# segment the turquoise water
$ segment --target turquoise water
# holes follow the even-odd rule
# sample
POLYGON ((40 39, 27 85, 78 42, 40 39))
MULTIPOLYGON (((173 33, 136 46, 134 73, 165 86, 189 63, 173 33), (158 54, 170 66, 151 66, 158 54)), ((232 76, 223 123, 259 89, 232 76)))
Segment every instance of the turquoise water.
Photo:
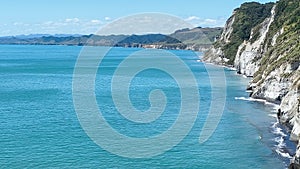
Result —
MULTIPOLYGON (((79 53, 82 47, 66 46, 39 46, 1 45, 0 50, 0 163, 2 168, 136 168, 254 168, 285 168, 288 160, 277 153, 279 134, 273 131, 279 128, 273 128, 276 121, 272 105, 247 100, 248 94, 244 91, 249 80, 240 76, 236 76, 235 72, 226 69, 225 73, 227 81, 227 91, 226 104, 222 118, 217 129, 207 142, 199 144, 199 135, 207 115, 211 100, 211 89, 209 79, 203 63, 197 62, 197 56, 190 51, 171 51, 182 59, 190 68, 193 72, 199 85, 200 99, 200 110, 192 129, 180 143, 167 152, 151 158, 134 159, 117 156, 101 148, 90 139, 81 127, 74 108, 72 96, 72 81, 74 66, 79 53)), ((120 62, 128 55, 141 49, 134 49, 114 48, 102 62, 96 80, 96 88, 95 92, 100 109, 108 123, 117 131, 131 137, 152 137, 168 129, 176 119, 180 106, 180 97, 179 88, 175 80, 166 73, 155 69, 150 69, 139 73, 132 81, 130 88, 130 96, 133 106, 141 110, 147 110, 150 105, 148 97, 151 90, 158 88, 163 90, 168 100, 165 111, 160 118, 150 124, 137 124, 122 118, 114 106, 110 91, 112 75, 120 62)), ((112 145, 121 149, 122 145, 112 145)))

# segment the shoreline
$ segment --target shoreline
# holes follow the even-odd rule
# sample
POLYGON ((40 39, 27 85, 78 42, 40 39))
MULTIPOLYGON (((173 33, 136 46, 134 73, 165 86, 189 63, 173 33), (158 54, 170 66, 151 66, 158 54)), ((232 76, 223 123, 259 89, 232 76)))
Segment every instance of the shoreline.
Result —
MULTIPOLYGON (((84 45, 62 44, 1 44, 0 42, 0 46, 32 46, 62 46, 79 47, 101 47, 118 48, 123 48, 142 49, 155 49, 160 50, 183 51, 191 51, 195 53, 199 53, 199 52, 203 53, 207 51, 207 49, 203 50, 199 50, 185 49, 177 49, 169 48, 171 49, 159 48, 143 47, 134 47, 118 46, 114 46, 106 45, 108 46, 100 45, 84 45)), ((197 56, 199 56, 198 54, 197 56)))
MULTIPOLYGON (((277 142, 278 144, 274 146, 278 146, 278 151, 272 149, 272 151, 282 158, 287 158, 291 161, 293 151, 288 151, 291 149, 295 149, 296 145, 294 141, 293 143, 295 144, 291 146, 290 142, 292 141, 287 140, 290 138, 290 134, 288 128, 288 127, 283 124, 279 123, 278 119, 279 118, 275 116, 274 118, 276 118, 277 122, 270 124, 270 128, 274 126, 274 132, 278 132, 278 128, 283 130, 284 132, 282 133, 287 133, 287 135, 286 136, 281 133, 278 133, 278 137, 276 137, 275 136, 273 141, 277 142), (286 153, 288 153, 289 157, 288 158, 286 153), (275 140, 277 138, 279 139, 276 141, 275 140), (282 144, 286 144, 284 145, 282 147, 282 144), (284 151, 282 152, 277 152, 279 151, 284 151)), ((230 65, 220 64, 209 62, 204 61, 201 56, 204 56, 202 55, 198 56, 200 55, 197 54, 198 58, 197 63, 199 59, 199 61, 205 64, 213 65, 214 66, 221 67, 229 71, 235 71, 235 75, 240 77, 243 78, 252 79, 252 77, 247 77, 244 75, 238 73, 236 68, 233 67, 235 66, 230 65)), ((280 105, 269 101, 265 99, 257 99, 253 98, 248 95, 248 98, 244 97, 235 97, 235 99, 240 100, 253 101, 262 103, 266 105, 271 105, 275 107, 278 111, 279 106, 280 105)), ((82 47, 84 46, 72 45, 42 45, 34 44, 28 46, 75 46, 82 47)), ((191 51, 196 53, 202 52, 200 51, 189 50, 179 49, 174 49, 172 50, 191 51)), ((252 90, 247 90, 247 86, 244 87, 246 87, 244 91, 244 92, 248 93, 252 90)), ((12 45, 21 46, 24 44, 9 44, 12 45)), ((134 47, 116 47, 119 48, 136 48, 134 47)), ((275 134, 277 134, 270 131, 268 132, 275 134)), ((276 115, 276 111, 274 111, 274 115, 276 115)), ((27 47, 28 44, 23 45, 27 47)), ((100 46, 94 46, 97 47, 102 47, 100 46)), ((108 46, 103 46, 106 47, 110 47, 108 46)), ((144 48, 139 48, 142 49, 146 49, 144 48)), ((287 160, 282 160, 285 161, 287 160)))
MULTIPOLYGON (((248 90, 246 85, 245 92, 249 93, 248 98, 244 97, 235 97, 236 100, 241 100, 257 102, 262 103, 266 106, 267 105, 274 107, 274 112, 273 110, 272 114, 267 114, 270 116, 274 118, 276 118, 276 122, 272 122, 270 126, 270 129, 274 130, 272 131, 268 131, 271 133, 275 136, 273 141, 277 143, 277 145, 273 145, 277 148, 274 151, 272 147, 272 151, 278 155, 283 161, 287 163, 287 167, 288 167, 293 159, 293 157, 295 154, 297 143, 293 141, 290 140, 291 132, 290 134, 291 130, 287 125, 280 123, 279 116, 278 118, 277 113, 280 107, 280 103, 270 101, 266 99, 260 98, 255 98, 251 97, 252 90, 248 90)), ((249 77, 241 74, 237 72, 237 69, 232 65, 221 65, 216 63, 208 62, 204 61, 203 59, 199 57, 202 63, 224 68, 230 71, 235 71, 237 76, 241 76, 241 77, 253 80, 253 77, 249 77)))

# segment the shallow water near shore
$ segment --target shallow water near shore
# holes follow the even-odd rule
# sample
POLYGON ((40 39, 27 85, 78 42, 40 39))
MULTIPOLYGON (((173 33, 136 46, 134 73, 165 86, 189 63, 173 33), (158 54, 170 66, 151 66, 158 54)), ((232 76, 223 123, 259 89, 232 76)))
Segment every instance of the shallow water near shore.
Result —
MULTIPOLYGON (((293 152, 293 143, 287 141, 288 137, 276 122, 274 106, 268 104, 247 99, 249 94, 245 91, 249 79, 237 76, 235 71, 225 69, 227 89, 226 104, 222 118, 216 130, 207 142, 200 144, 198 140, 201 129, 207 116, 211 100, 211 90, 208 74, 203 63, 197 61, 199 57, 190 51, 169 51, 180 57, 191 69, 199 85, 200 99, 200 111, 192 129, 184 139, 172 149, 160 155, 150 158, 135 159, 120 157, 104 150, 98 146, 89 138, 81 127, 74 109, 72 97, 72 81, 74 65, 82 47, 72 46, 40 46, 0 45, 0 54, 0 165, 5 168, 67 168, 71 167, 80 168, 192 168, 286 168, 289 162, 289 153, 293 152)), ((148 100, 149 92, 154 89, 159 88, 164 91, 168 99, 165 112, 157 121, 142 126, 121 118, 114 106, 110 91, 110 83, 113 74, 119 63, 132 53, 143 49, 113 48, 101 64, 96 80, 96 95, 99 106, 109 124, 113 126, 116 131, 131 137, 150 137, 158 134, 168 129, 176 119, 180 106, 180 95, 178 86, 175 80, 166 73, 158 70, 149 70, 141 72, 132 80, 130 97, 132 98, 132 104, 139 109, 146 110, 150 105, 148 100)))

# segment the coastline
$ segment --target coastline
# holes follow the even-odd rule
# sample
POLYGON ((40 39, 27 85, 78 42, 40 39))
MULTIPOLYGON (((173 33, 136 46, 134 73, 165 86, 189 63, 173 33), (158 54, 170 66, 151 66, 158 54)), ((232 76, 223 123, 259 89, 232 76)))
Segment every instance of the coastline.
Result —
MULTIPOLYGON (((274 134, 278 134, 278 137, 274 137, 274 141, 277 142, 278 149, 274 151, 276 153, 283 158, 288 158, 289 160, 293 157, 291 157, 295 151, 290 151, 290 150, 295 148, 296 147, 295 144, 291 145, 289 139, 290 135, 288 132, 287 127, 282 124, 278 122, 278 119, 276 116, 275 117, 277 120, 275 123, 270 125, 274 130, 274 134)), ((249 78, 253 79, 250 77, 245 77, 245 75, 239 74, 238 71, 234 66, 230 65, 219 64, 208 62, 203 61, 201 57, 198 55, 201 62, 205 64, 208 64, 224 68, 230 71, 235 71, 235 74, 243 78, 249 78)), ((279 104, 276 104, 272 102, 270 102, 266 99, 255 99, 250 97, 248 98, 236 98, 238 99, 242 99, 250 101, 261 102, 268 105, 273 105, 273 106, 278 108, 279 104)), ((246 89, 247 87, 246 85, 245 87, 245 92, 250 92, 246 89)), ((276 115, 276 111, 273 112, 275 116, 276 115)), ((195 53, 200 51, 192 51, 195 52, 195 53)))
MULTIPOLYGON (((263 121, 267 121, 264 119, 272 119, 265 114, 261 114, 264 109, 262 104, 238 101, 233 100, 235 96, 242 96, 247 97, 243 90, 247 84, 248 80, 236 76, 235 72, 224 70, 231 80, 228 81, 233 90, 228 96, 231 105, 244 105, 240 107, 236 106, 226 108, 224 115, 219 128, 211 139, 204 144, 199 144, 198 138, 201 125, 206 118, 205 114, 201 114, 195 126, 189 136, 173 150, 169 151, 162 155, 151 159, 139 160, 124 158, 109 154, 101 149, 97 149, 92 141, 87 137, 78 124, 78 120, 72 109, 73 105, 70 95, 71 89, 65 85, 70 84, 72 71, 68 68, 67 75, 61 73, 64 68, 74 65, 76 55, 80 50, 80 48, 74 47, 54 47, 38 46, 40 51, 46 51, 52 55, 45 57, 41 57, 42 53, 38 53, 35 47, 31 46, 30 48, 17 46, 18 50, 15 48, 8 48, 11 54, 8 59, 14 60, 20 57, 15 55, 15 52, 22 53, 21 57, 29 56, 30 60, 21 60, 25 63, 32 63, 28 66, 36 65, 44 58, 46 68, 57 64, 58 68, 48 70, 51 72, 44 72, 43 75, 39 75, 43 68, 35 69, 35 75, 30 74, 24 77, 23 71, 12 65, 10 60, 6 63, 12 68, 16 68, 15 74, 18 72, 17 76, 4 75, 9 77, 7 81, 11 79, 20 80, 15 77, 33 78, 33 82, 36 82, 37 78, 50 80, 46 83, 41 83, 37 87, 31 83, 25 83, 24 90, 28 92, 28 86, 34 95, 37 91, 45 95, 44 97, 40 96, 33 98, 41 107, 35 109, 32 119, 36 118, 38 114, 44 114, 43 119, 34 124, 36 131, 40 128, 44 126, 43 131, 40 135, 41 138, 45 138, 48 140, 42 141, 35 139, 35 133, 31 133, 31 128, 28 128, 28 133, 23 131, 21 136, 28 134, 34 139, 24 143, 20 139, 18 143, 24 144, 24 147, 19 148, 15 146, 1 153, 4 154, 13 151, 21 155, 17 157, 12 154, 7 154, 10 158, 7 162, 14 162, 21 158, 28 158, 23 165, 37 165, 47 167, 46 165, 66 167, 75 159, 79 162, 73 165, 83 168, 90 168, 100 166, 104 163, 110 168, 123 167, 132 167, 139 168, 146 166, 157 168, 169 167, 192 168, 219 168, 223 166, 226 168, 271 168, 275 164, 274 169, 286 168, 286 164, 274 153, 270 149, 273 144, 266 142, 270 137, 268 130, 263 130, 268 123, 262 123, 253 119, 243 118, 244 115, 253 116, 248 111, 248 107, 255 108, 252 104, 259 107, 255 112, 255 116, 262 117, 263 121), (43 124, 45 121, 64 122, 57 125, 50 123, 43 124), (44 159, 45 163, 36 160, 40 156, 49 157, 44 159), (55 103, 58 105, 58 111, 50 111, 55 103), (88 158, 80 158, 83 156, 72 156, 82 152, 88 158), (235 113, 231 108, 238 110, 245 109, 240 113, 235 113), (57 146, 62 144, 61 139, 65 143, 63 149, 57 146), (40 147, 38 153, 31 145, 40 147), (255 128, 251 123, 257 126, 263 125, 263 128, 255 128), (57 84, 58 87, 53 91, 53 84, 57 84), (53 147, 54 151, 43 151, 53 147), (61 48, 64 52, 54 53, 61 48), (66 121, 71 127, 64 127, 66 121), (64 157, 57 161, 57 156, 64 157), (50 131, 52 134, 49 139, 48 134, 50 131), (64 57, 70 55, 73 59, 64 57), (53 120, 53 117, 58 117, 58 119, 53 120), (45 101, 50 104, 44 105, 45 101), (42 144, 49 141, 49 144, 42 144), (71 118, 66 120, 65 117, 71 118), (58 75, 53 76, 53 73, 58 75), (46 113, 40 113, 42 111, 46 113)), ((209 83, 208 79, 197 76, 204 88, 202 94, 204 101, 209 101, 210 93, 205 92, 209 83)), ((134 136, 141 136, 136 134, 145 129, 134 126, 127 131, 134 136), (135 129, 137 129, 136 133, 132 133, 135 129)), ((196 58, 192 60, 186 62, 195 68, 204 64, 196 62, 196 58)), ((31 122, 27 115, 31 113, 31 109, 25 107, 21 109, 28 110, 23 120, 31 122)), ((190 51, 186 53, 178 51, 178 55, 183 55, 183 59, 189 56, 190 51)), ((8 99, 12 103, 24 100, 8 99)), ((127 56, 127 48, 122 55, 122 58, 127 56)), ((167 129, 170 125, 158 126, 158 129, 165 127, 167 129)), ((7 148, 9 142, 0 145, 7 148)), ((170 113, 175 120, 177 114, 170 113)), ((15 94, 10 94, 9 98, 14 98, 15 94)), ((10 137, 9 140, 14 141, 16 137, 10 137)), ((164 83, 168 89, 170 83, 164 83)), ((174 97, 174 92, 170 91, 170 95, 174 97)), ((109 112, 111 106, 105 106, 109 112)), ((154 82, 150 76, 149 83, 154 82)), ((22 123, 16 127, 23 128, 22 123)), ((118 48, 117 51, 122 52, 122 48, 118 48)), ((17 94, 21 92, 17 90, 13 90, 17 94)), ((9 118, 14 122, 17 118, 9 118)), ((124 127, 116 123, 112 123, 117 126, 124 127)), ((13 83, 18 87, 20 83, 13 83)), ((10 113, 3 113, 9 117, 10 113)), ((196 70, 197 74, 204 75, 196 70)), ((30 104, 24 104, 24 106, 30 106, 30 104)), ((19 128, 13 131, 19 132, 19 128)), ((12 142, 12 145, 16 145, 16 142, 12 142)), ((3 50, 7 47, 2 46, 3 50)), ((202 107, 204 111, 207 108, 202 107)), ((10 130, 7 126, 5 129, 10 130)), ((119 117, 117 113, 115 117, 119 117)), ((165 124, 164 120, 161 124, 165 124)), ((168 124, 172 124, 171 120, 168 124)), ((106 72, 110 74, 113 72, 106 72)))
MULTIPOLYGON (((245 86, 245 92, 250 94, 248 98, 244 97, 235 97, 236 100, 241 100, 254 102, 258 102, 262 103, 266 106, 272 106, 274 109, 274 111, 270 112, 269 116, 275 118, 276 122, 270 124, 270 133, 274 134, 274 140, 272 140, 278 144, 274 145, 277 148, 275 149, 272 148, 273 152, 277 154, 281 159, 287 163, 287 167, 289 166, 293 159, 294 154, 295 155, 297 143, 293 141, 290 140, 291 132, 290 134, 291 130, 290 126, 280 123, 280 119, 277 115, 277 113, 280 108, 280 103, 276 102, 273 102, 266 99, 260 98, 255 98, 251 97, 252 90, 248 90, 249 86, 249 83, 248 86, 245 86)), ((232 65, 213 63, 215 62, 208 62, 204 61, 200 56, 199 58, 202 63, 222 67, 230 71, 235 71, 237 77, 238 76, 239 76, 243 78, 248 78, 252 80, 253 80, 253 77, 246 76, 240 73, 238 73, 238 70, 232 65)))
MULTIPOLYGON (((283 143, 284 139, 293 142, 291 149, 296 150, 288 154, 293 156, 289 166, 291 168, 300 168, 300 109, 300 71, 299 44, 292 35, 297 34, 299 27, 291 29, 284 29, 293 25, 298 25, 298 20, 288 20, 292 17, 291 13, 298 10, 298 2, 290 0, 281 0, 274 3, 267 3, 263 4, 257 3, 243 3, 240 8, 235 9, 233 13, 226 23, 221 36, 209 51, 205 53, 203 60, 223 66, 233 67, 237 69, 237 73, 252 78, 246 90, 249 92, 249 97, 262 100, 280 105, 280 106, 275 112, 278 123, 273 126, 281 126, 282 131, 285 131, 287 136, 283 135, 276 140, 280 147, 284 147, 283 143), (265 15, 256 15, 264 12, 265 15)), ((276 152, 288 157, 284 150, 276 152)))

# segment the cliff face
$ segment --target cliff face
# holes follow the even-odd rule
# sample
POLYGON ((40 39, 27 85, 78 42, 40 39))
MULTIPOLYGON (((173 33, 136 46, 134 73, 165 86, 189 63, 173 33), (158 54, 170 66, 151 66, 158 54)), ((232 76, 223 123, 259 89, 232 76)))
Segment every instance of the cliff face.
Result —
MULTIPOLYGON (((273 3, 263 4, 265 5, 254 2, 242 4, 240 8, 234 10, 233 14, 227 21, 221 36, 219 40, 215 43, 213 48, 207 52, 203 59, 206 61, 211 61, 215 63, 227 65, 233 65, 236 59, 236 55, 240 56, 242 54, 245 56, 249 56, 250 54, 246 52, 255 52, 250 49, 255 48, 258 53, 260 47, 259 45, 264 41, 264 37, 259 36, 267 31, 262 30, 268 28, 268 24, 270 23, 271 11, 274 5, 273 3), (247 46, 248 51, 245 50, 247 46)), ((251 54, 251 57, 254 57, 254 54, 251 54)))
MULTIPOLYGON (((234 66, 239 73, 253 78, 248 87, 252 90, 251 97, 263 99, 280 104, 280 108, 278 111, 278 115, 280 122, 285 124, 291 128, 291 139, 298 142, 300 139, 300 109, 299 105, 300 91, 300 16, 300 0, 279 0, 276 4, 272 3, 265 4, 251 3, 246 3, 234 11, 233 15, 227 22, 221 37, 205 55, 203 59, 205 61, 234 66)), ((300 162, 300 143, 299 143, 294 162, 296 163, 300 162)))
POLYGON ((244 41, 238 48, 235 58, 234 62, 234 66, 237 68, 238 72, 247 76, 253 76, 255 72, 259 69, 259 64, 263 54, 265 50, 263 49, 263 45, 266 39, 267 34, 269 30, 270 26, 274 20, 275 12, 275 6, 274 6, 271 11, 271 16, 265 19, 264 21, 253 28, 252 28, 249 40, 248 41, 244 41))
POLYGON ((226 65, 229 60, 229 59, 224 56, 224 51, 222 48, 223 45, 230 43, 230 39, 233 29, 232 24, 234 23, 235 17, 233 13, 233 16, 228 19, 225 25, 222 33, 219 40, 206 52, 204 57, 203 60, 205 60, 207 62, 224 65, 226 65))

